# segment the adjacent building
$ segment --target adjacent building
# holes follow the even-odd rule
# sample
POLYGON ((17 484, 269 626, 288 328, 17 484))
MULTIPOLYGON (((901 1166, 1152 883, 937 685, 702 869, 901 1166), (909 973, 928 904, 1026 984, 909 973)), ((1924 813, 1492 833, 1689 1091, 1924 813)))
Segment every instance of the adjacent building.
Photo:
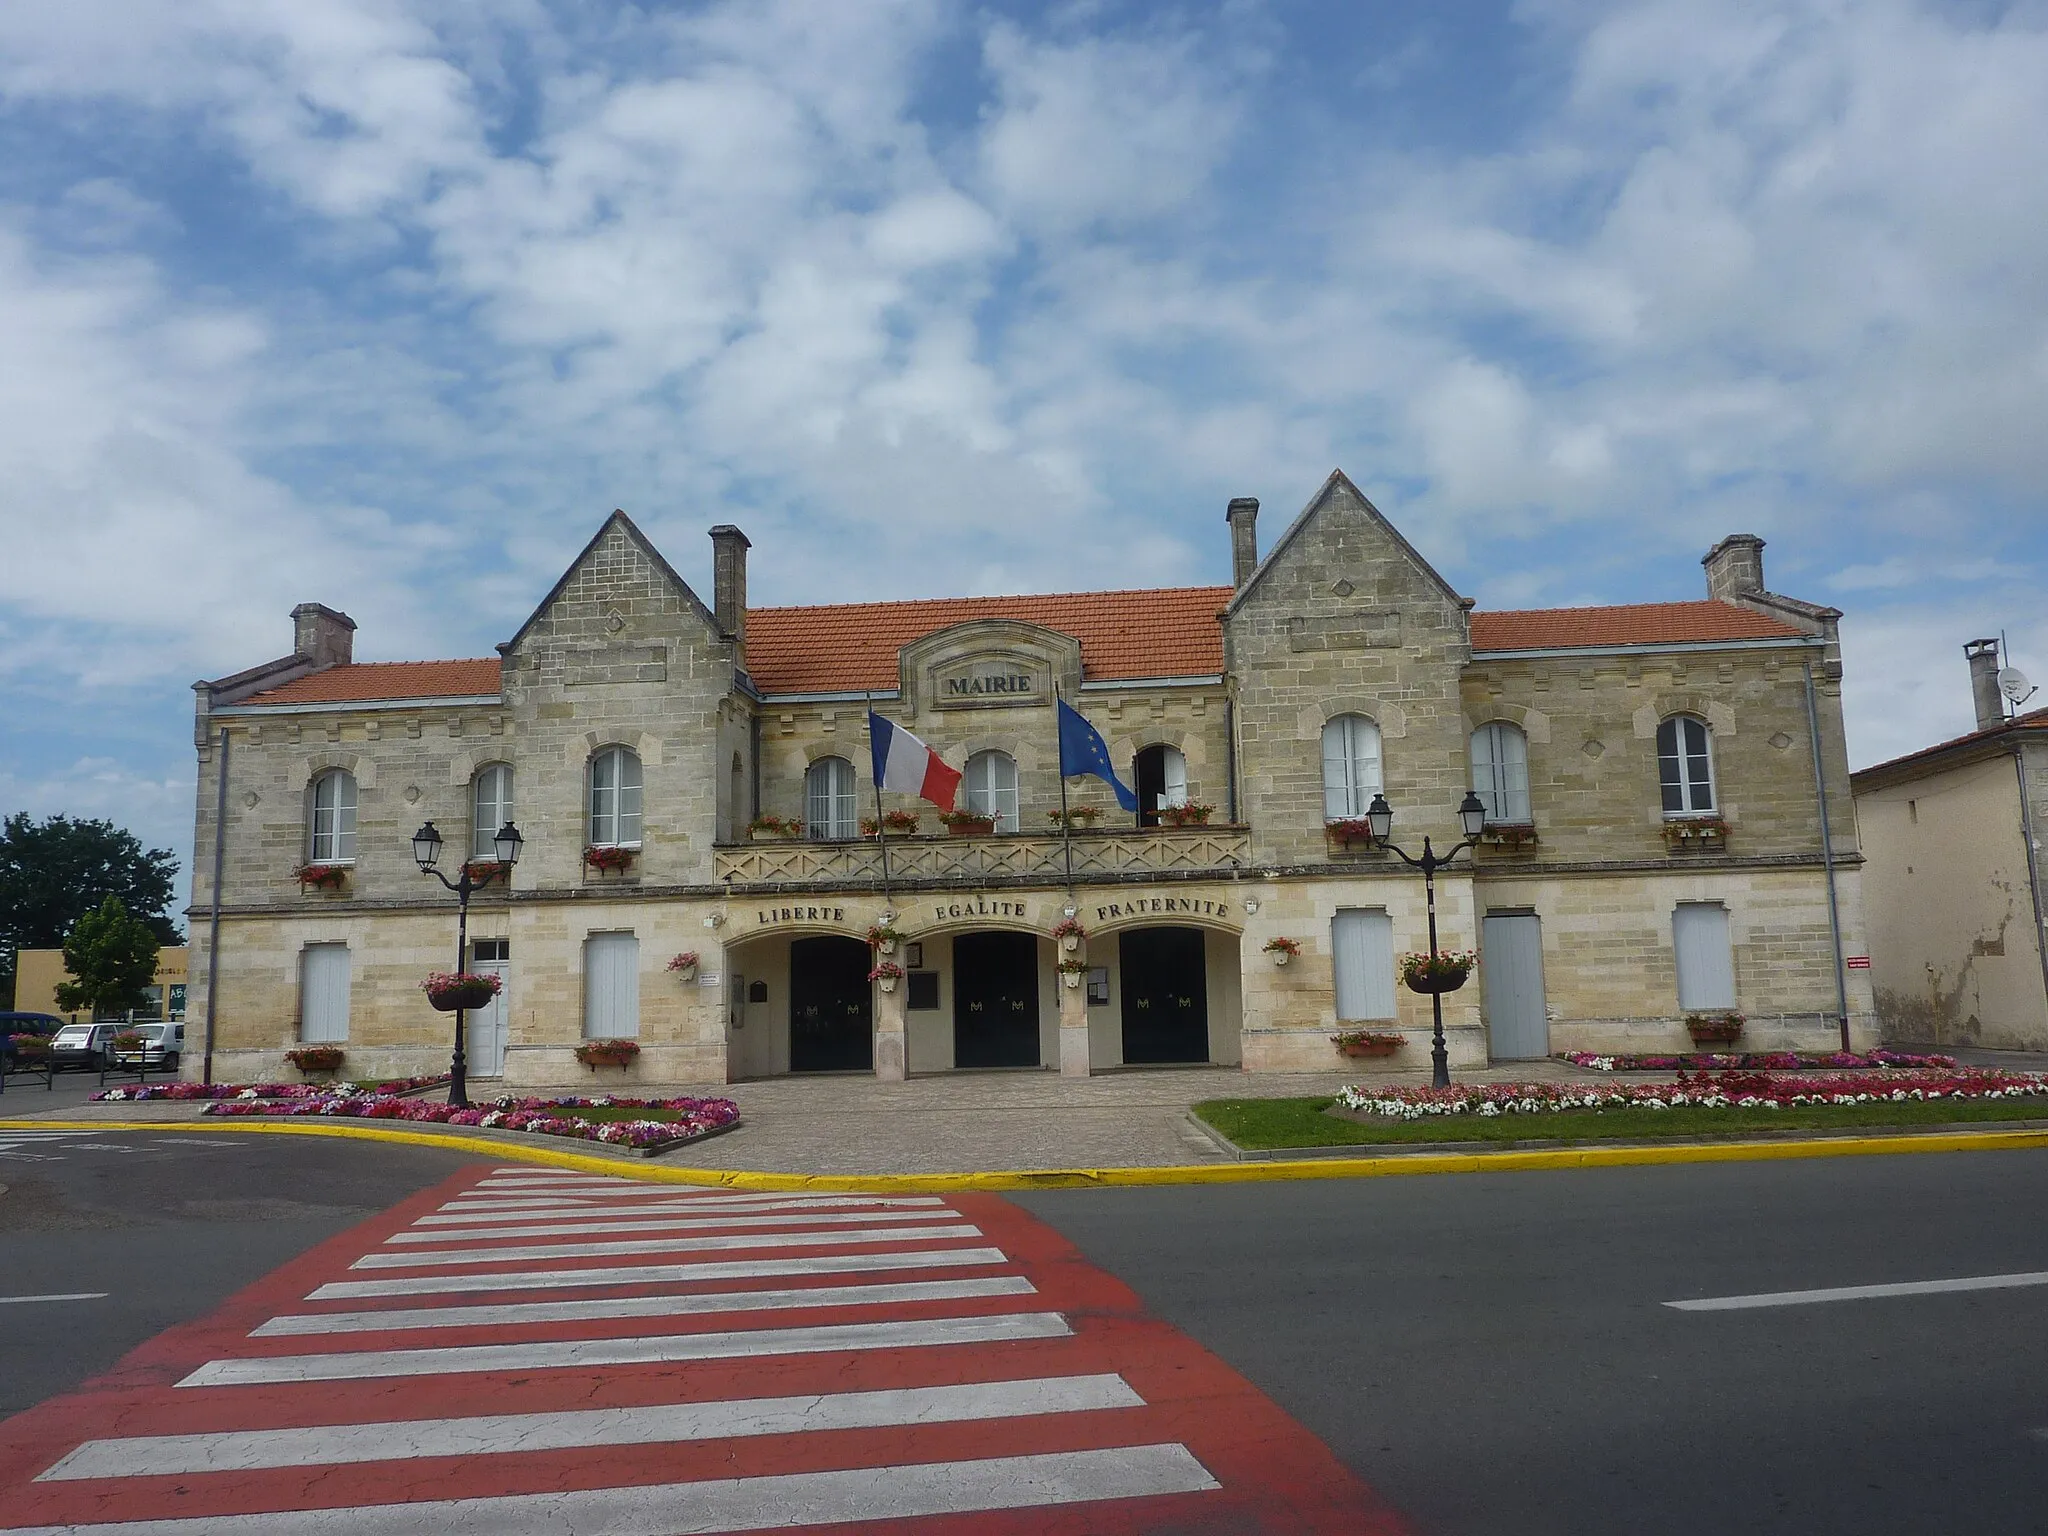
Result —
POLYGON ((449 1031, 417 984, 455 961, 453 899, 414 866, 409 839, 425 819, 478 860, 508 819, 526 838, 517 870, 475 899, 466 964, 504 976, 499 1002, 475 1019, 471 1070, 518 1084, 577 1080, 580 1040, 637 1038, 636 1080, 697 1082, 794 1072, 902 1073, 1013 1067, 1080 1072, 1184 1061, 1268 1070, 1340 1067, 1332 1034, 1371 1025, 1409 1038, 1394 1064, 1426 1063, 1429 1001, 1397 985, 1398 956, 1427 947, 1423 880, 1363 833, 1375 794, 1395 808, 1394 843, 1451 845, 1468 789, 1486 804, 1486 833, 1436 884, 1442 948, 1479 951, 1476 977, 1444 1001, 1454 1064, 1587 1049, 1682 1047, 1688 1014, 1741 1011, 1751 1045, 1813 1047, 1876 1038, 1865 976, 1840 964, 1863 949, 1861 880, 1840 713, 1837 613, 1765 589, 1761 539, 1736 534, 1709 552, 1701 601, 1480 613, 1338 472, 1262 555, 1254 499, 1230 502, 1231 586, 751 608, 744 533, 713 527, 713 593, 703 601, 624 514, 613 514, 496 657, 356 664, 352 620, 316 603, 296 608, 292 654, 197 688, 194 1021, 212 1017, 222 1075, 269 1076, 299 1040, 343 1042, 352 1072, 428 1071, 447 1059, 449 1031), (989 818, 982 828, 941 826, 931 806, 871 787, 868 709, 914 731, 965 774, 961 807, 989 818), (1055 700, 1092 720, 1141 800, 1123 813, 1101 780, 1059 778, 1055 700), (218 997, 203 995, 216 835, 223 836, 218 997), (870 927, 900 929, 902 977, 871 981, 870 927), (915 830, 868 835, 878 811, 914 815, 915 830))
POLYGON ((2012 714, 2002 690, 1998 640, 1978 639, 1965 646, 1977 726, 1969 734, 1860 771, 1851 778, 1869 875, 1872 979, 1883 1035, 1894 1042, 2048 1051, 2048 956, 2044 956, 2039 836, 2048 819, 2048 709, 2012 714))

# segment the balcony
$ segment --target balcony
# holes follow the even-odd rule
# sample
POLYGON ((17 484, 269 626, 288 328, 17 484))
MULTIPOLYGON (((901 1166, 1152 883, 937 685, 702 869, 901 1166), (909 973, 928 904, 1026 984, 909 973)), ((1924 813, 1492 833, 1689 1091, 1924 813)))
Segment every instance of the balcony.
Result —
MULTIPOLYGON (((899 884, 957 885, 1062 882, 1068 877, 1068 840, 1059 836, 997 835, 890 838, 887 845, 890 879, 899 884)), ((1071 839, 1071 875, 1082 882, 1235 871, 1249 864, 1249 837, 1241 826, 1194 827, 1075 832, 1071 839)), ((872 839, 844 842, 811 840, 765 841, 715 850, 716 875, 735 889, 881 883, 881 847, 872 839)))

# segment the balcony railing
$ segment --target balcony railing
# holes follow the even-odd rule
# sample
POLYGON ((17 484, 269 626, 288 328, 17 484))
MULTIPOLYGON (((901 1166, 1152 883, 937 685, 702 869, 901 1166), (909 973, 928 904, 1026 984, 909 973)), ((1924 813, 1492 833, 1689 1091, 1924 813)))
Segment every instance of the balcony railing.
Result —
MULTIPOLYGON (((1067 840, 1058 836, 995 835, 891 838, 888 843, 889 877, 899 883, 963 884, 995 880, 1065 880, 1069 869, 1067 840)), ((1077 880, 1240 869, 1249 863, 1249 837, 1241 827, 1201 827, 1076 832, 1071 839, 1072 873, 1077 880)), ((882 878, 881 849, 872 838, 846 842, 812 840, 766 841, 716 849, 717 876, 735 887, 877 882, 882 878)))

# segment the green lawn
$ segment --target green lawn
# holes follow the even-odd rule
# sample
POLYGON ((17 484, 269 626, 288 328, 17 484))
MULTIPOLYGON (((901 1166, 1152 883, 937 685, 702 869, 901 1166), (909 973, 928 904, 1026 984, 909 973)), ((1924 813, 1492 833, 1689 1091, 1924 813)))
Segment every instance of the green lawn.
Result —
POLYGON ((1193 1112, 1245 1151, 1351 1145, 1424 1144, 1435 1142, 1591 1141, 1705 1135, 1756 1130, 1882 1128, 1993 1121, 2015 1121, 2048 1117, 2048 1098, 1963 1101, 1948 1100, 1771 1109, 1716 1109, 1704 1108, 1579 1110, 1493 1116, 1471 1114, 1369 1124, 1321 1113, 1335 1101, 1328 1097, 1282 1099, 1219 1099, 1196 1104, 1193 1112))
POLYGON ((561 1118, 578 1119, 592 1122, 647 1121, 669 1122, 679 1118, 679 1111, 660 1107, 638 1108, 619 1106, 554 1107, 547 1112, 561 1118))

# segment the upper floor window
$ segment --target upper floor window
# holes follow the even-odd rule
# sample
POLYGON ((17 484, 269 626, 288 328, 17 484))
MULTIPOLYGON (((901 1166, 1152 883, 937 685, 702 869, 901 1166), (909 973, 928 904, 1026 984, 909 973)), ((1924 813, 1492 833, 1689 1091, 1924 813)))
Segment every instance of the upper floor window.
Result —
POLYGON ((512 793, 512 770, 509 764, 495 763, 479 769, 472 782, 472 840, 470 857, 475 860, 497 860, 495 837, 498 830, 514 820, 512 793))
POLYGON ((352 863, 356 856, 357 788, 353 775, 342 770, 330 770, 318 778, 312 787, 309 849, 309 862, 317 864, 352 863))
POLYGON ((1520 728, 1507 722, 1491 722, 1476 729, 1471 738, 1472 788, 1486 808, 1486 821, 1490 824, 1523 824, 1532 821, 1526 737, 1520 728))
POLYGON ((811 764, 806 776, 806 819, 810 837, 823 840, 853 839, 857 832, 855 775, 852 765, 845 759, 835 756, 822 758, 811 764))
POLYGON ((616 746, 604 749, 591 759, 589 771, 589 843, 593 846, 638 846, 642 839, 642 766, 637 754, 624 747, 616 746))
POLYGON ((1006 753, 994 749, 975 753, 967 762, 964 777, 968 810, 993 817, 997 832, 1016 832, 1018 825, 1019 813, 1017 772, 1014 760, 1006 753))
POLYGON ((1383 790, 1380 731, 1375 722, 1361 715, 1347 714, 1334 717, 1325 725, 1322 737, 1325 820, 1363 818, 1373 798, 1383 790))
POLYGON ((1134 781, 1139 804, 1138 821, 1139 826, 1157 826, 1160 820, 1160 812, 1166 808, 1186 805, 1189 801, 1185 755, 1176 747, 1160 743, 1137 752, 1134 764, 1134 781))
POLYGON ((1701 720, 1682 715, 1665 719, 1658 729, 1657 738, 1663 811, 1668 817, 1715 812, 1716 804, 1711 751, 1711 732, 1701 720))

